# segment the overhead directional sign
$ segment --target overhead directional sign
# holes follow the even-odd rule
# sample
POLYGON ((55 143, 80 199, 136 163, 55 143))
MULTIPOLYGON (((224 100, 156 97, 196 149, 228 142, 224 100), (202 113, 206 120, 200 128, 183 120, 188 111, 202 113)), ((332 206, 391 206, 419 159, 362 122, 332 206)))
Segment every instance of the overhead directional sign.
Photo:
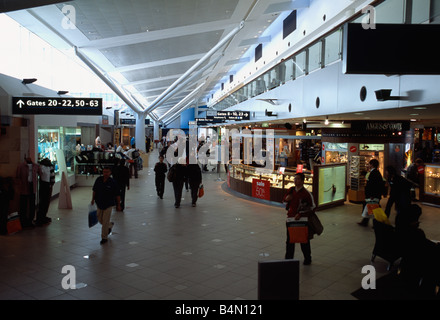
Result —
POLYGON ((102 115, 102 107, 103 105, 102 98, 92 98, 52 97, 12 97, 12 114, 46 114, 69 115, 102 115))
POLYGON ((225 121, 223 119, 209 118, 195 118, 195 121, 198 126, 203 125, 218 123, 221 123, 225 121))
POLYGON ((248 111, 214 111, 210 110, 212 111, 207 111, 207 116, 205 117, 209 119, 230 120, 250 120, 250 112, 248 111))

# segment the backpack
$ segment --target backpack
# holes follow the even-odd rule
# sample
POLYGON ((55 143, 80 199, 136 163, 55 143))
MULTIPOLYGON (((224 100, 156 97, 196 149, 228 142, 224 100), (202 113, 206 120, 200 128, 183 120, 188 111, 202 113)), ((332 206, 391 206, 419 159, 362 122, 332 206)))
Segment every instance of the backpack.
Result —
POLYGON ((173 166, 171 166, 168 172, 167 177, 167 178, 169 182, 173 182, 175 180, 176 176, 176 168, 174 164, 173 166))
POLYGON ((136 150, 132 152, 132 158, 135 159, 139 157, 140 156, 139 151, 136 150))

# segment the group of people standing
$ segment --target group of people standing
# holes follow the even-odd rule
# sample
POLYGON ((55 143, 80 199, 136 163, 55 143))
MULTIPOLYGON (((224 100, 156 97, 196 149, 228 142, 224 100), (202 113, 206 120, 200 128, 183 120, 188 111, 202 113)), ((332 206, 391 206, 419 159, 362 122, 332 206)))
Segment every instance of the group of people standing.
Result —
MULTIPOLYGON (((54 167, 50 160, 46 158, 37 163, 33 162, 31 157, 27 156, 24 161, 17 166, 16 175, 16 185, 19 196, 19 209, 18 211, 21 227, 26 229, 44 225, 51 222, 51 218, 47 217, 49 207, 52 194, 52 188, 55 182, 55 176, 54 167), (38 204, 36 204, 37 196, 38 194, 38 204)), ((14 198, 15 192, 13 179, 1 179, 0 188, 1 203, 0 214, 0 234, 7 234, 7 226, 10 203, 14 198)))
MULTIPOLYGON (((405 216, 411 206, 411 201, 416 199, 412 191, 418 183, 418 178, 410 175, 406 178, 399 174, 393 166, 389 166, 385 167, 384 178, 379 170, 379 163, 377 159, 372 159, 369 163, 369 170, 366 174, 365 197, 365 202, 362 215, 363 219, 358 224, 362 226, 368 226, 369 219, 373 216, 367 214, 367 208, 366 204, 375 204, 379 205, 382 197, 387 197, 389 192, 388 200, 384 212, 389 219, 391 213, 391 209, 394 204, 396 213, 395 223, 397 227, 404 221, 407 220, 405 216)), ((415 163, 419 163, 418 159, 415 163)))

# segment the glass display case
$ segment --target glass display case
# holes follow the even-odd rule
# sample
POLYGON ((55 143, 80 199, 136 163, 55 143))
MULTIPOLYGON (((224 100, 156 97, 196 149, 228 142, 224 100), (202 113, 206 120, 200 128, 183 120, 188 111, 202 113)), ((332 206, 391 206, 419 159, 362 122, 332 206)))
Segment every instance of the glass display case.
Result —
POLYGON ((424 176, 423 201, 436 204, 440 204, 440 164, 425 164, 424 176))
MULTIPOLYGON (((241 165, 230 165, 230 178, 250 183, 252 183, 254 179, 265 180, 270 181, 270 187, 272 188, 283 189, 287 190, 295 185, 293 182, 296 169, 286 168, 276 171, 272 171, 262 168, 255 167, 239 164, 241 165)), ((305 180, 304 184, 307 189, 312 193, 313 183, 313 174, 309 171, 304 171, 305 175, 305 180)))
POLYGON ((74 157, 76 152, 75 147, 81 135, 81 128, 54 127, 38 127, 38 141, 37 145, 38 151, 38 157, 37 161, 39 162, 45 158, 47 158, 51 161, 55 168, 56 181, 60 181, 61 177, 59 173, 59 162, 57 158, 57 150, 61 150, 64 156, 68 174, 73 174, 75 170, 74 164, 75 166, 74 157))
POLYGON ((315 165, 312 171, 304 170, 299 166, 296 168, 287 168, 281 167, 276 171, 271 171, 263 168, 253 167, 241 164, 229 166, 228 181, 228 186, 233 190, 249 196, 277 202, 281 202, 288 189, 294 186, 294 177, 297 172, 302 171, 305 176, 304 186, 313 196, 317 209, 325 208, 342 204, 346 201, 346 163, 341 164, 321 165, 315 165))
POLYGON ((327 207, 344 203, 346 199, 346 164, 332 164, 330 165, 318 165, 313 167, 314 185, 313 190, 315 190, 314 195, 315 203, 318 208, 327 207))

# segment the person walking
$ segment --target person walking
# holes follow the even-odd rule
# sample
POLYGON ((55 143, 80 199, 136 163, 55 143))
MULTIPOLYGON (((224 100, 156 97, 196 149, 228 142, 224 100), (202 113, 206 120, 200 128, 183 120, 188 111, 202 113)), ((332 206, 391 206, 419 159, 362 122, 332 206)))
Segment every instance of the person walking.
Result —
POLYGON ((40 166, 32 161, 31 157, 26 157, 24 162, 21 163, 17 168, 16 177, 18 180, 20 197, 19 210, 20 221, 23 228, 33 228, 33 220, 35 216, 35 198, 37 187, 38 180, 38 176, 41 175, 41 171, 40 166))
MULTIPOLYGON (((421 158, 417 158, 414 163, 409 166, 407 170, 407 179, 412 182, 413 185, 411 189, 411 200, 414 201, 418 201, 417 199, 416 192, 416 188, 420 188, 420 187, 423 183, 424 162, 421 158)), ((420 192, 418 192, 419 194, 419 198, 420 196, 420 192)))
MULTIPOLYGON (((308 217, 316 208, 313 197, 309 191, 304 188, 304 181, 305 177, 304 173, 296 173, 294 177, 294 182, 295 186, 290 188, 284 197, 283 202, 287 203, 286 207, 287 211, 287 217, 298 220, 302 217, 308 217)), ((308 239, 307 243, 301 243, 301 249, 304 256, 304 265, 310 265, 312 260, 311 257, 311 250, 310 239, 312 239, 314 233, 310 226, 308 229, 308 239)), ((290 238, 287 221, 286 223, 286 228, 287 234, 285 259, 294 259, 295 243, 290 243, 290 238)))
POLYGON ((370 219, 368 215, 368 208, 367 204, 379 204, 382 196, 385 192, 385 181, 382 176, 378 168, 379 167, 379 163, 377 159, 371 159, 369 163, 369 171, 366 175, 365 198, 365 202, 362 215, 363 219, 357 224, 367 227, 370 219))
POLYGON ((165 186, 165 175, 168 170, 167 166, 164 162, 164 157, 163 155, 159 155, 159 162, 156 163, 154 168, 155 176, 155 183, 157 194, 160 199, 163 199, 163 197, 165 186))
POLYGON ((175 199, 175 208, 179 208, 180 206, 184 181, 186 174, 186 159, 185 157, 181 157, 178 159, 178 163, 174 164, 175 168, 175 176, 173 181, 172 181, 175 199))
POLYGON ((126 167, 125 159, 116 159, 116 162, 114 167, 112 171, 112 175, 114 179, 117 183, 119 187, 120 193, 120 205, 121 211, 124 211, 125 207, 125 200, 126 190, 130 190, 130 172, 127 166, 126 167))
POLYGON ((41 172, 39 184, 39 202, 37 214, 36 225, 41 226, 51 222, 51 218, 47 217, 47 214, 51 199, 52 193, 52 189, 55 182, 55 177, 54 166, 48 158, 46 158, 40 161, 40 166, 41 172))
POLYGON ((392 166, 387 166, 385 172, 388 183, 390 186, 390 196, 387 202, 385 210, 385 215, 389 218, 393 204, 395 204, 396 214, 395 220, 397 225, 402 214, 404 214, 411 205, 411 194, 412 182, 402 176, 397 174, 396 169, 392 166))
POLYGON ((198 194, 199 188, 202 182, 202 175, 200 167, 197 163, 195 164, 188 164, 187 167, 187 177, 189 185, 191 192, 192 206, 195 207, 198 198, 198 194))
POLYGON ((91 204, 94 205, 96 200, 97 210, 97 214, 98 220, 102 226, 101 235, 101 239, 100 244, 105 244, 108 240, 108 235, 111 231, 114 223, 110 221, 113 205, 114 207, 116 203, 117 210, 121 212, 120 203, 120 194, 119 187, 115 180, 111 176, 111 170, 108 166, 103 169, 103 175, 97 178, 93 186, 93 190, 91 204))
POLYGON ((134 176, 137 180, 138 176, 138 159, 140 156, 139 152, 136 148, 134 144, 131 149, 130 149, 123 153, 127 157, 129 164, 130 179, 134 174, 134 176))

